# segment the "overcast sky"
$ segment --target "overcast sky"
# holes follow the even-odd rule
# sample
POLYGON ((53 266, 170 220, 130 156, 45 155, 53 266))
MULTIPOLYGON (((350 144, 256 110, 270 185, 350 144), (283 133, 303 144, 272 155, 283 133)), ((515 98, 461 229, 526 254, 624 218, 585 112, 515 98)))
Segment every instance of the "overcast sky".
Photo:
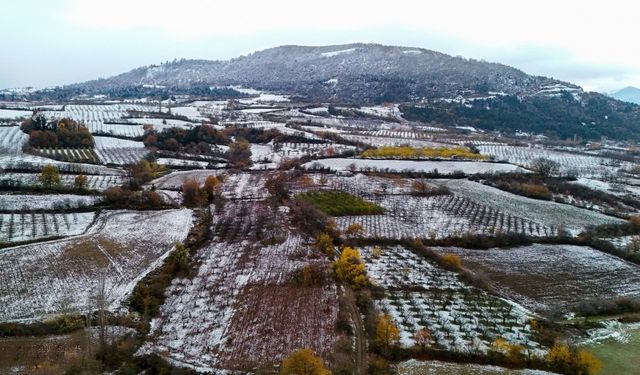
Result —
POLYGON ((429 1, 423 0, 365 1, 331 0, 309 2, 301 0, 245 0, 241 1, 193 0, 1 0, 0 5, 0 88, 29 86, 42 87, 76 82, 114 75, 144 65, 182 58, 227 59, 265 48, 286 44, 317 45, 368 42, 428 48, 451 54, 509 64, 531 74, 550 76, 579 84, 588 90, 607 91, 630 85, 640 86, 640 51, 638 19, 640 2, 616 0, 601 1, 543 0, 485 0, 429 1))

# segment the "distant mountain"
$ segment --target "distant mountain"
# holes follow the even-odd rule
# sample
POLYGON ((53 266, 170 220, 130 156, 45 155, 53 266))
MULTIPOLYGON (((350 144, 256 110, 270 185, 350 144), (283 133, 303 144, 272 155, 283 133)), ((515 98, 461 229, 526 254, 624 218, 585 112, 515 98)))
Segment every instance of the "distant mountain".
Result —
POLYGON ((638 104, 640 104, 640 89, 635 87, 630 86, 619 90, 609 93, 609 96, 622 101, 638 104))
POLYGON ((361 103, 391 101, 410 101, 419 98, 453 97, 470 90, 484 93, 493 91, 516 95, 534 94, 543 87, 560 83, 566 86, 577 88, 577 86, 543 77, 530 76, 519 70, 505 65, 451 56, 426 49, 366 44, 351 44, 322 47, 284 46, 268 49, 227 61, 182 60, 139 68, 113 77, 65 87, 88 93, 116 92, 132 86, 163 86, 169 88, 182 88, 192 85, 241 85, 260 89, 284 91, 296 94, 303 99, 361 103))

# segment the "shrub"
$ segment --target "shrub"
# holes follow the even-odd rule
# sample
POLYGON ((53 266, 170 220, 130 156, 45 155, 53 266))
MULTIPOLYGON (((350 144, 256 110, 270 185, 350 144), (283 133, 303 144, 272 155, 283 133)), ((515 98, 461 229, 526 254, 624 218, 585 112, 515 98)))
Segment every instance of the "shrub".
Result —
POLYGON ((302 232, 307 234, 312 237, 316 237, 321 233, 327 232, 330 233, 334 232, 330 219, 326 214, 318 209, 312 204, 300 199, 297 199, 289 201, 289 205, 292 223, 298 227, 302 232))
POLYGON ((163 201, 160 195, 154 191, 132 191, 126 187, 111 187, 106 190, 104 194, 108 204, 120 208, 156 209, 162 207, 163 201))
POLYGON ((183 204, 186 206, 191 208, 203 205, 206 201, 206 197, 204 193, 200 188, 198 181, 194 179, 189 179, 184 182, 181 187, 183 198, 183 204))
POLYGON ((453 254, 445 254, 440 257, 442 265, 446 268, 452 270, 459 270, 462 268, 462 264, 460 256, 453 254))
POLYGON ((349 247, 344 247, 341 251, 338 259, 333 262, 333 267, 337 277, 341 280, 351 284, 355 287, 361 287, 368 284, 365 272, 365 266, 357 249, 349 247))
POLYGON ((327 274, 322 266, 317 264, 307 265, 293 272, 293 280, 295 284, 305 287, 317 287, 322 286, 325 282, 327 274))
POLYGON ((386 314, 379 314, 377 320, 375 334, 374 338, 374 342, 378 347, 382 349, 387 350, 394 346, 398 344, 400 339, 400 332, 398 328, 395 324, 390 316, 386 314))
POLYGON ((42 171, 38 178, 41 184, 46 188, 51 188, 55 186, 59 185, 61 180, 59 171, 57 167, 52 165, 45 165, 42 169, 42 171))
POLYGON ((547 177, 555 175, 559 173, 560 167, 559 163, 553 160, 548 159, 544 158, 538 158, 531 162, 529 167, 535 172, 544 177, 547 177))
POLYGON ((221 182, 215 175, 209 175, 205 180, 203 188, 203 192, 206 196, 209 203, 213 202, 215 196, 220 193, 218 190, 221 182))
POLYGON ((165 167, 159 165, 155 163, 150 162, 146 160, 140 160, 138 163, 129 165, 126 168, 129 180, 129 184, 132 189, 137 189, 141 187, 141 186, 155 178, 165 170, 165 167))
POLYGON ((449 189, 445 186, 438 186, 440 187, 433 186, 422 180, 416 180, 412 183, 411 194, 417 196, 427 196, 442 195, 446 195, 450 194, 449 189))
POLYGON ((315 247, 320 251, 330 256, 334 254, 334 250, 335 250, 332 237, 327 233, 323 233, 316 237, 315 247))
POLYGON ((290 354, 282 363, 280 371, 280 375, 330 375, 331 373, 324 365, 321 359, 314 354, 310 349, 305 348, 296 351, 290 354))
POLYGON ((78 315, 66 315, 41 322, 35 322, 27 324, 21 323, 0 323, 0 336, 35 336, 57 334, 64 334, 76 331, 85 327, 85 317, 78 315))
POLYGON ((289 198, 289 179, 286 173, 282 172, 270 175, 265 182, 265 187, 268 191, 270 200, 273 205, 278 205, 282 203, 289 198))
POLYGON ((251 165, 251 146, 247 140, 243 139, 239 139, 230 144, 228 149, 226 153, 226 156, 232 166, 237 169, 242 169, 246 168, 251 165))
POLYGON ((611 300, 589 300, 578 303, 573 309, 573 311, 580 315, 587 316, 612 315, 635 313, 640 313, 640 299, 634 299, 626 297, 619 297, 611 300))
POLYGON ((345 230, 344 233, 346 236, 353 237, 362 237, 365 233, 364 227, 360 224, 356 223, 352 223, 354 224, 350 224, 345 230))
POLYGON ((601 363, 591 352, 584 350, 572 348, 565 344, 556 342, 551 348, 545 357, 551 369, 562 373, 586 375, 596 374, 601 369, 601 363))
POLYGON ((74 180, 74 188, 81 190, 85 189, 88 181, 88 179, 86 175, 81 174, 77 176, 76 176, 74 180))
POLYGON ((25 132, 29 134, 29 146, 39 148, 63 147, 74 148, 92 148, 94 145, 94 140, 89 130, 83 124, 67 118, 57 121, 47 122, 41 115, 35 118, 26 120, 20 128, 25 132))

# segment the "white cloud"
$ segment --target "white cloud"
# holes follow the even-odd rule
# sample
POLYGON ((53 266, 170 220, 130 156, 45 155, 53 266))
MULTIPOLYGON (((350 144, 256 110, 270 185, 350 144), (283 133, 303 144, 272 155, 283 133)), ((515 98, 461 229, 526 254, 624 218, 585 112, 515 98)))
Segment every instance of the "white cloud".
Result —
POLYGON ((346 31, 367 28, 396 26, 423 32, 442 34, 462 39, 479 46, 506 47, 527 44, 561 48, 573 51, 578 58, 605 60, 620 63, 621 59, 638 59, 639 43, 630 43, 629 38, 637 34, 637 17, 640 12, 640 3, 630 1, 612 0, 604 2, 543 0, 537 1, 477 0, 463 1, 410 1, 406 0, 386 1, 375 0, 361 1, 327 0, 320 2, 308 2, 297 0, 245 0, 240 2, 201 0, 116 0, 104 1, 72 0, 65 12, 65 18, 77 25, 88 28, 115 31, 150 29, 178 38, 191 38, 289 31, 346 31))
MULTIPOLYGON (((358 40, 389 42, 443 50, 450 53, 508 63, 510 58, 524 50, 547 51, 561 51, 562 61, 546 54, 531 55, 531 63, 516 55, 514 65, 537 74, 554 75, 553 64, 565 65, 557 70, 567 74, 567 66, 602 67, 605 75, 608 67, 614 67, 618 78, 594 77, 591 82, 604 82, 640 76, 640 44, 635 41, 640 3, 626 0, 610 0, 606 2, 563 0, 518 1, 496 0, 421 1, 411 0, 379 1, 327 0, 320 2, 281 0, 248 0, 238 1, 194 0, 65 0, 65 5, 58 8, 58 24, 79 33, 86 31, 104 39, 128 37, 135 43, 137 34, 157 35, 158 39, 177 43, 202 44, 208 51, 217 48, 230 50, 228 46, 215 46, 217 40, 227 44, 235 38, 251 47, 257 45, 246 40, 275 40, 277 44, 295 43, 308 44, 340 43, 358 40), (451 41, 444 47, 437 40, 451 41), (624 78, 619 71, 622 66, 626 72, 624 78), (536 65, 551 71, 538 71, 536 65)), ((574 78, 565 75, 556 77, 563 79, 574 78)))

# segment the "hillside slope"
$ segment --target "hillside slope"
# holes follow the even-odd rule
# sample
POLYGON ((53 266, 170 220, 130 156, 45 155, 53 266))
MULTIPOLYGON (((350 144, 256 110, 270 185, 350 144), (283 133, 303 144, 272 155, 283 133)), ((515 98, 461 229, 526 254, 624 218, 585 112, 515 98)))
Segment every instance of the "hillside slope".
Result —
POLYGON ((95 92, 115 91, 129 86, 156 85, 170 87, 182 87, 199 84, 220 85, 242 85, 262 89, 292 92, 307 100, 332 100, 346 102, 379 102, 387 100, 404 101, 422 98, 452 97, 465 90, 495 91, 518 95, 532 94, 543 86, 558 82, 547 78, 530 76, 519 70, 504 65, 451 56, 441 53, 424 49, 366 44, 351 44, 321 47, 285 46, 268 49, 227 61, 183 60, 139 68, 114 77, 68 86, 88 93, 95 92))
POLYGON ((640 89, 638 88, 629 86, 611 93, 608 95, 618 100, 638 104, 640 104, 640 89))

